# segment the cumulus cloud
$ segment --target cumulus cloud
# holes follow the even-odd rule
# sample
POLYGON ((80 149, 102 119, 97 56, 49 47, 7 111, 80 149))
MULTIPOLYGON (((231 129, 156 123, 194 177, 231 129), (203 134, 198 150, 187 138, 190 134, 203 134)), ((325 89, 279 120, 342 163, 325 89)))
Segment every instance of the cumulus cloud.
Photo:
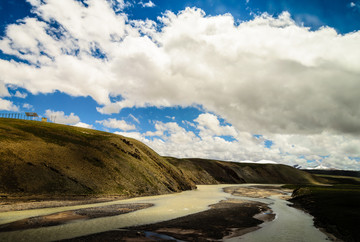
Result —
MULTIPOLYGON (((51 121, 55 123, 70 125, 74 125, 73 126, 91 129, 95 128, 93 127, 94 126, 86 123, 80 122, 80 118, 76 115, 74 113, 70 113, 70 115, 66 115, 63 111, 55 111, 48 109, 46 111, 44 116, 48 118, 51 121)), ((28 104, 27 107, 28 108, 32 108, 32 106, 28 104)), ((25 108, 25 103, 24 106, 25 108)))
POLYGON ((206 114, 200 114, 197 119, 193 120, 198 124, 198 129, 200 129, 200 136, 216 135, 219 136, 231 136, 235 137, 237 136, 237 132, 234 127, 230 126, 231 125, 222 126, 220 125, 220 121, 218 119, 215 115, 208 113, 204 113, 206 114))
POLYGON ((251 153, 253 159, 257 161, 261 160, 263 156, 260 156, 260 153, 264 148, 261 141, 255 138, 249 133, 236 132, 236 139, 232 141, 228 141, 218 135, 225 135, 227 135, 227 131, 224 133, 223 131, 228 129, 231 125, 220 125, 220 122, 217 117, 211 114, 204 114, 195 119, 191 123, 201 135, 197 135, 196 133, 187 130, 175 122, 167 122, 155 121, 155 131, 148 131, 143 133, 137 132, 116 132, 119 134, 140 140, 154 149, 162 155, 165 155, 179 157, 196 157, 217 159, 238 161, 243 160, 251 153), (216 124, 211 126, 214 129, 203 132, 206 126, 200 120, 204 119, 207 125, 206 121, 213 119, 214 117, 217 121, 212 121, 216 124))
POLYGON ((131 130, 135 130, 136 128, 136 126, 132 124, 127 123, 125 120, 118 120, 114 118, 109 118, 105 120, 96 121, 96 123, 102 124, 105 127, 114 129, 118 129, 126 131, 131 130))
POLYGON ((0 98, 0 110, 7 111, 12 111, 16 112, 19 111, 19 107, 15 105, 11 101, 0 98))
POLYGON ((139 133, 137 132, 121 132, 117 131, 113 133, 116 134, 128 137, 133 138, 135 139, 143 142, 147 140, 139 133))
POLYGON ((31 104, 25 103, 24 103, 22 107, 26 109, 33 109, 33 106, 31 104))
POLYGON ((70 115, 64 115, 66 114, 62 111, 57 111, 49 110, 50 109, 46 110, 45 115, 47 118, 53 122, 63 124, 72 125, 76 124, 80 122, 80 118, 76 115, 74 113, 70 113, 70 115))
POLYGON ((8 92, 8 88, 6 87, 4 82, 0 80, 0 97, 6 97, 10 96, 10 93, 8 92))
POLYGON ((202 9, 188 8, 176 14, 169 11, 159 18, 160 26, 156 22, 128 20, 125 13, 116 13, 108 1, 87 0, 87 7, 74 0, 59 1, 32 1, 34 12, 42 19, 28 18, 7 27, 6 35, 0 42, 0 48, 3 52, 27 61, 33 65, 0 60, 1 78, 4 82, 22 86, 32 93, 60 91, 76 96, 92 96, 101 106, 97 109, 103 113, 115 113, 126 107, 167 106, 188 106, 198 104, 223 117, 238 129, 252 132, 287 133, 320 133, 327 130, 343 133, 360 133, 360 112, 357 107, 360 98, 356 91, 360 88, 358 80, 360 73, 360 32, 341 35, 328 26, 315 31, 296 24, 287 11, 277 17, 264 14, 235 26, 232 15, 206 16, 202 9), (122 101, 111 103, 109 96, 122 96, 122 101))
POLYGON ((230 125, 220 125, 219 119, 215 116, 211 114, 202 114, 191 122, 199 133, 199 135, 191 131, 188 131, 175 122, 155 122, 155 131, 142 133, 138 132, 115 132, 115 133, 137 139, 145 143, 164 156, 187 157, 196 157, 225 160, 239 162, 278 163, 307 168, 315 168, 320 166, 324 167, 342 169, 350 169, 354 170, 359 169, 359 165, 357 161, 350 158, 359 155, 360 140, 354 140, 351 136, 335 135, 328 133, 313 135, 275 135, 256 137, 248 132, 240 132, 230 125), (232 129, 236 132, 236 138, 230 141, 218 136, 224 132, 203 132, 204 127, 203 123, 197 121, 203 119, 207 116, 210 120, 216 118, 218 122, 214 121, 213 130, 232 129), (269 148, 265 147, 264 141, 268 139, 273 140, 273 145, 269 148))
POLYGON ((18 91, 17 90, 14 96, 20 98, 26 98, 27 96, 27 94, 26 93, 22 93, 18 91))
POLYGON ((73 125, 74 126, 84 128, 90 129, 94 129, 93 125, 87 124, 88 123, 79 122, 73 125))
POLYGON ((139 2, 139 4, 143 7, 155 7, 155 4, 150 0, 150 1, 145 3, 142 1, 139 2))
MULTIPOLYGON (((233 158, 233 150, 241 148, 236 154, 242 159, 247 159, 246 155, 252 154, 252 160, 272 160, 277 159, 290 164, 297 162, 306 165, 306 154, 313 152, 321 157, 313 162, 345 163, 351 166, 357 163, 346 154, 354 153, 359 156, 352 142, 356 142, 360 133, 360 97, 357 92, 360 88, 360 31, 340 35, 332 27, 324 27, 314 30, 298 25, 287 11, 274 18, 266 13, 238 24, 230 14, 214 16, 208 16, 199 8, 188 8, 178 13, 168 11, 158 18, 158 22, 129 19, 125 12, 127 3, 123 1, 89 0, 84 4, 76 0, 50 1, 29 0, 37 17, 28 17, 6 27, 6 34, 0 41, 0 49, 3 53, 14 56, 26 62, 0 60, 0 92, 5 93, 4 85, 20 86, 33 94, 42 93, 51 93, 57 90, 75 96, 91 96, 100 106, 96 109, 101 113, 117 113, 127 107, 139 107, 202 106, 205 110, 221 117, 232 125, 219 126, 214 117, 207 115, 191 123, 197 126, 201 137, 168 123, 158 123, 158 130, 146 137, 160 150, 177 151, 176 140, 194 139, 192 150, 180 149, 188 155, 205 154, 200 145, 207 147, 208 153, 214 155, 225 147, 230 150, 224 157, 233 158), (271 149, 262 148, 264 140, 252 139, 253 133, 262 134, 275 142, 271 149), (336 142, 346 136, 341 151, 333 151, 327 146, 336 142), (166 131, 174 132, 165 140, 155 138, 166 131), (235 137, 236 141, 232 142, 221 139, 221 134, 235 137), (111 102, 110 97, 121 97, 119 102, 111 102), (287 156, 283 150, 294 152, 287 156)), ((2 106, 12 107, 8 100, 2 100, 2 106)))

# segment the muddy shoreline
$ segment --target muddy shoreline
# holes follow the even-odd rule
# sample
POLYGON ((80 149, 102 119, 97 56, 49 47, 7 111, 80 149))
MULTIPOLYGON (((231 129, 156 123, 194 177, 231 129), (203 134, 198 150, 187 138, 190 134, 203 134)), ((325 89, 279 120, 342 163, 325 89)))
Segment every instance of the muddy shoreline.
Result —
POLYGON ((0 212, 17 211, 33 209, 50 208, 56 207, 71 206, 89 204, 107 202, 118 200, 128 199, 132 197, 127 197, 114 195, 100 196, 102 197, 84 195, 82 196, 76 195, 72 196, 68 195, 62 196, 37 195, 31 196, 7 196, 9 195, 0 197, 0 212))

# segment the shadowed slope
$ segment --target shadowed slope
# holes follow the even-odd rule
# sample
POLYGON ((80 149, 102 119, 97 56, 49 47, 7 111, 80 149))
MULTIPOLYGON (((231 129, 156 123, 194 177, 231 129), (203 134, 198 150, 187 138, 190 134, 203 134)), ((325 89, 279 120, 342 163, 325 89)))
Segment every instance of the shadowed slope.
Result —
POLYGON ((168 161, 181 170, 187 178, 197 184, 207 184, 230 183, 249 183, 282 184, 299 184, 316 183, 321 180, 308 173, 289 166, 278 164, 258 164, 244 163, 228 162, 204 159, 179 159, 171 157, 165 157, 168 161))

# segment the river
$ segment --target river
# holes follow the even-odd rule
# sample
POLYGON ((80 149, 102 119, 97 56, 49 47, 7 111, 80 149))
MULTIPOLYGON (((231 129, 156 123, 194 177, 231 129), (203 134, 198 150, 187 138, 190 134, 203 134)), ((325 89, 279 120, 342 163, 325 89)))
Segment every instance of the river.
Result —
MULTIPOLYGON (((282 199, 280 199, 278 195, 263 199, 250 199, 251 200, 261 202, 267 204, 276 216, 274 220, 269 222, 266 222, 260 225, 261 229, 255 231, 236 238, 225 240, 227 242, 234 242, 238 241, 251 242, 271 241, 284 242, 309 242, 314 241, 319 242, 324 241, 328 241, 328 237, 313 225, 313 217, 310 215, 298 209, 288 206, 292 203, 282 199)), ((243 199, 249 199, 244 197, 239 197, 243 199)))
MULTIPOLYGON (((160 222, 195 213, 207 210, 209 205, 217 203, 222 200, 229 198, 237 198, 253 200, 246 197, 236 197, 224 192, 221 188, 232 186, 250 186, 250 184, 234 185, 220 185, 199 185, 197 190, 187 191, 180 193, 156 196, 142 197, 124 200, 93 204, 42 209, 37 209, 22 211, 0 213, 0 225, 21 219, 31 217, 84 208, 103 206, 117 204, 142 203, 153 203, 153 207, 148 208, 129 213, 116 216, 84 220, 74 222, 56 226, 10 232, 6 232, 0 233, 0 241, 50 241, 71 238, 90 234, 103 232, 119 228, 160 222)), ((276 218, 273 222, 264 223, 263 228, 251 233, 244 235, 241 239, 245 241, 326 241, 326 236, 313 226, 312 217, 309 215, 297 209, 287 206, 287 202, 276 197, 272 197, 268 199, 255 200, 267 203, 276 214, 276 218), (300 239, 307 235, 306 240, 300 239)), ((238 241, 240 238, 235 238, 230 241, 238 241)))

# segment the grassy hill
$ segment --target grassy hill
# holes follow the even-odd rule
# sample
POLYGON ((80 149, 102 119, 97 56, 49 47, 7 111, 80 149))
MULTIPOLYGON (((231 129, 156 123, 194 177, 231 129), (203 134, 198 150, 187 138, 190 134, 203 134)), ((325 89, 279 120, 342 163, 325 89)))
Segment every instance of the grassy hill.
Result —
POLYGON ((260 164, 244 163, 228 162, 205 159, 179 159, 171 157, 165 157, 168 161, 182 171, 186 178, 197 184, 242 183, 254 183, 277 184, 311 184, 320 182, 322 180, 308 173, 289 166, 277 164, 260 164))
POLYGON ((342 170, 315 170, 317 169, 309 170, 305 170, 304 168, 304 172, 305 171, 312 174, 321 175, 336 176, 351 177, 360 178, 360 171, 342 170))
POLYGON ((136 140, 113 134, 99 131, 51 123, 0 118, 0 193, 4 194, 37 195, 43 194, 50 195, 77 195, 106 194, 132 196, 170 193, 195 188, 195 184, 242 183, 311 183, 315 182, 312 175, 288 166, 269 164, 262 165, 254 164, 245 164, 199 159, 180 159, 168 157, 162 157, 142 143, 136 140))
POLYGON ((179 170, 148 147, 136 140, 105 132, 57 124, 31 121, 0 118, 0 193, 11 194, 18 193, 35 194, 114 194, 127 196, 166 193, 196 188, 194 184, 185 178, 179 170))
POLYGON ((352 172, 355 176, 351 177, 349 172, 331 171, 326 172, 320 172, 316 175, 327 181, 332 186, 302 185, 287 185, 288 188, 294 189, 292 202, 307 210, 312 215, 315 217, 315 225, 318 227, 325 228, 326 231, 334 235, 338 238, 344 241, 360 241, 359 219, 360 213, 360 179, 357 172, 352 172))

